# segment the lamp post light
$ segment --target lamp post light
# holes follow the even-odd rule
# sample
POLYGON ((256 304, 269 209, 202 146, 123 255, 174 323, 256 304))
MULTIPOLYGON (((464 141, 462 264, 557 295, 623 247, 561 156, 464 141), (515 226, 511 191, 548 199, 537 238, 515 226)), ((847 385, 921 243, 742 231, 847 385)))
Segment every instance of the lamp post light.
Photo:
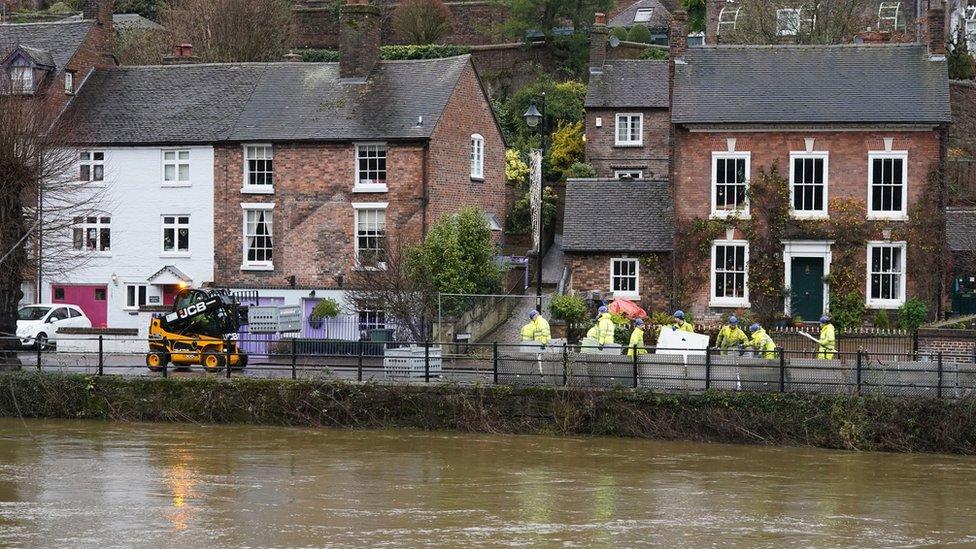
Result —
MULTIPOLYGON (((542 254, 543 240, 544 210, 544 171, 542 167, 542 162, 540 158, 540 176, 539 191, 540 195, 539 208, 538 247, 536 251, 537 259, 537 267, 536 280, 537 284, 536 301, 536 310, 542 312, 542 254)), ((539 128, 541 139, 541 146, 540 153, 543 160, 545 156, 547 132, 545 114, 545 92, 539 96, 539 108, 534 99, 523 116, 529 128, 539 128)))

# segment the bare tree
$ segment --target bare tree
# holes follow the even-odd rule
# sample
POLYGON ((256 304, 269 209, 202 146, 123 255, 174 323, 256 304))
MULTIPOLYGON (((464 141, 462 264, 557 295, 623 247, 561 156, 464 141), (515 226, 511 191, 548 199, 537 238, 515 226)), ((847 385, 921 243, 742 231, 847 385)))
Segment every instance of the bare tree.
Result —
POLYGON ((292 3, 288 0, 177 0, 162 7, 159 20, 165 29, 122 34, 116 46, 116 53, 124 64, 159 64, 174 44, 189 43, 194 46, 194 54, 201 62, 251 62, 280 60, 292 42, 292 3))
MULTIPOLYGON (((870 0, 825 0, 801 2, 794 0, 743 0, 734 30, 723 31, 722 41, 727 43, 764 44, 794 43, 803 44, 833 44, 850 42, 853 36, 858 32, 877 27, 878 17, 877 2, 870 0)), ((903 18, 891 30, 909 28, 903 18)))
MULTIPOLYGON (((38 269, 47 277, 64 275, 88 260, 92 242, 77 224, 96 214, 95 206, 101 200, 101 193, 77 175, 78 154, 71 145, 70 124, 55 124, 59 109, 42 99, 6 93, 0 95, 0 338, 0 356, 5 363, 17 360, 8 352, 19 344, 9 336, 15 334, 19 301, 23 298, 22 283, 36 276, 38 269)), ((101 235, 94 234, 96 248, 101 235)))
POLYGON ((452 16, 450 11, 441 0, 404 0, 397 5, 393 15, 394 26, 400 38, 410 44, 434 44, 442 42, 452 31, 452 16))
POLYGON ((350 276, 348 298, 360 309, 381 309, 409 332, 412 341, 424 341, 430 336, 429 327, 436 301, 437 293, 430 276, 417 272, 418 266, 410 263, 409 252, 398 239, 391 239, 386 248, 385 269, 357 270, 350 276))

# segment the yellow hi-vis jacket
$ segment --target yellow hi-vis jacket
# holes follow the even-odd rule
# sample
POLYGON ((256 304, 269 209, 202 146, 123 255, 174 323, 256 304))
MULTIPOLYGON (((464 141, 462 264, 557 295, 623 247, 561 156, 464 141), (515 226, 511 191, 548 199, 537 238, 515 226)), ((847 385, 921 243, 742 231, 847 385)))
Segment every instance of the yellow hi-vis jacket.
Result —
POLYGON ((538 315, 521 329, 522 342, 533 341, 545 345, 551 340, 551 332, 549 324, 541 315, 538 315))
POLYGON ((776 357, 775 349, 776 347, 773 341, 763 328, 761 328, 753 332, 749 345, 754 351, 761 352, 761 358, 772 359, 776 357))
POLYGON ((614 338, 615 326, 609 313, 604 313, 600 315, 596 324, 588 330, 586 337, 596 340, 599 345, 606 345, 614 342, 614 338))
POLYGON ((688 322, 682 321, 677 321, 668 326, 673 329, 681 331, 689 332, 690 333, 694 333, 694 326, 688 322))
POLYGON ((744 345, 748 344, 748 338, 741 328, 727 324, 728 325, 723 326, 717 337, 716 346, 723 350, 727 350, 735 347, 739 345, 744 345))
POLYGON ((637 355, 647 354, 647 350, 644 346, 644 330, 638 327, 632 331, 627 351, 627 356, 634 356, 635 346, 636 348, 637 355))
POLYGON ((835 357, 836 345, 836 337, 834 325, 827 323, 820 328, 819 346, 817 358, 820 359, 832 359, 835 357))

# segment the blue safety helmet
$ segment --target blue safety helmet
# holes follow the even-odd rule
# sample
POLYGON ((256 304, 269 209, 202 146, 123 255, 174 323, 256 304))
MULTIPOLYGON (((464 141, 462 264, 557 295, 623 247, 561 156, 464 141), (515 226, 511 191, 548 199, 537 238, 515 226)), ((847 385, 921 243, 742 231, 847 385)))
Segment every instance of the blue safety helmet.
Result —
POLYGON ((825 315, 820 318, 820 322, 821 324, 825 324, 829 322, 829 317, 825 315))
POLYGON ((738 320, 736 316, 733 315, 729 317, 729 324, 732 325, 736 325, 738 324, 738 320))
POLYGON ((637 327, 641 327, 644 326, 644 321, 641 319, 636 319, 635 324, 637 327))
POLYGON ((529 318, 532 319, 533 319, 540 314, 539 313, 537 310, 534 309, 529 312, 529 318))
POLYGON ((685 316, 684 312, 681 310, 677 310, 674 314, 673 316, 676 318, 681 319, 683 320, 685 316))
POLYGON ((753 323, 750 327, 750 332, 754 332, 760 329, 762 327, 757 323, 753 323))
POLYGON ((604 305, 599 307, 598 312, 601 314, 610 312, 607 306, 604 305))

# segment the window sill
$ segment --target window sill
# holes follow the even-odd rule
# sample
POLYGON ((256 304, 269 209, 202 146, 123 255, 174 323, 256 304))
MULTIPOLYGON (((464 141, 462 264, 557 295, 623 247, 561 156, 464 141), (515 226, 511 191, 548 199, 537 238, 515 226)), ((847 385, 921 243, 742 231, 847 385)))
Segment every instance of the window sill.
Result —
POLYGON ((634 142, 632 143, 615 143, 614 146, 616 148, 640 148, 644 147, 643 142, 634 142))
POLYGON ((162 258, 191 258, 191 252, 162 252, 159 257, 162 258))
POLYGON ((801 220, 828 220, 830 215, 826 212, 822 212, 804 211, 802 212, 792 211, 790 216, 794 219, 801 220))
POLYGON ((751 308, 751 303, 747 300, 740 300, 742 299, 730 300, 718 299, 712 298, 709 303, 709 307, 720 308, 751 308))
POLYGON ((639 293, 621 292, 612 292, 615 299, 636 300, 640 299, 639 293))
POLYGON ((361 272, 378 272, 387 271, 386 266, 387 265, 383 264, 379 266, 360 266, 358 265, 354 267, 354 271, 361 272))
POLYGON ((904 305, 904 300, 886 300, 882 301, 878 300, 866 300, 865 304, 866 308, 871 309, 886 309, 888 310, 897 309, 904 305))
POLYGON ((728 219, 734 217, 743 220, 750 220, 750 215, 748 210, 718 210, 716 211, 712 211, 710 215, 710 219, 728 219))
POLYGON ((381 185, 355 185, 352 190, 353 193, 384 193, 388 192, 388 186, 385 184, 381 185))
POLYGON ((265 265, 255 264, 242 264, 240 268, 241 271, 264 271, 266 272, 275 270, 274 269, 273 265, 263 264, 265 265))
POLYGON ((899 212, 886 213, 880 212, 868 212, 867 216, 867 220, 872 221, 908 221, 908 217, 907 214, 899 212))
POLYGON ((471 176, 470 179, 475 182, 484 182, 485 180, 486 179, 482 176, 471 176))
POLYGON ((241 189, 240 194, 274 194, 274 190, 273 186, 262 187, 254 186, 246 186, 241 189))
POLYGON ((180 188, 191 187, 193 183, 187 182, 164 182, 159 185, 163 188, 180 188))

